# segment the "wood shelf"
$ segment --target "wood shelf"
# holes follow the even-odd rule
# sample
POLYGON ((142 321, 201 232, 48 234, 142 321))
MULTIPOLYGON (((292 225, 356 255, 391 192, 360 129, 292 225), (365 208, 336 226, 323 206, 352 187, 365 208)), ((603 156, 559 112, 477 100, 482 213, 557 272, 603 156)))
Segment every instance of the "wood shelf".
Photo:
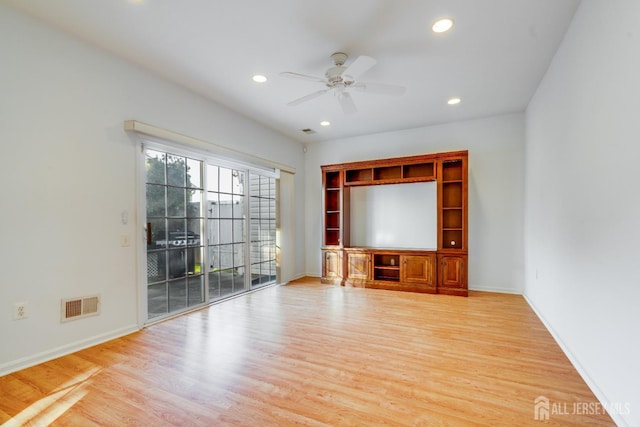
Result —
POLYGON ((350 184, 357 183, 368 182, 372 181, 373 177, 373 172, 371 168, 366 168, 364 169, 357 169, 347 170, 345 173, 345 184, 352 183, 350 184))
POLYGON ((442 210, 442 229, 459 228, 463 228, 463 213, 461 208, 450 208, 442 210))
POLYGON ((436 179, 435 169, 436 161, 430 159, 434 156, 417 156, 415 157, 391 159, 393 161, 380 161, 360 162, 352 164, 346 164, 344 167, 344 186, 371 185, 411 182, 432 181, 436 179))
POLYGON ((373 170, 374 176, 373 180, 393 180, 402 178, 402 168, 399 164, 398 166, 391 166, 374 168, 373 170))
POLYGON ((442 182, 459 181, 463 181, 463 165, 461 160, 445 160, 442 164, 442 182))
POLYGON ((374 281, 385 281, 400 282, 400 254, 379 253, 373 252, 373 264, 374 269, 373 278, 374 281))
POLYGON ((340 190, 341 186, 340 179, 340 173, 336 171, 332 172, 327 172, 325 175, 325 188, 331 190, 335 189, 340 190))
POLYGON ((433 179, 435 178, 434 167, 434 162, 425 163, 409 164, 403 165, 403 179, 418 178, 428 178, 433 179))

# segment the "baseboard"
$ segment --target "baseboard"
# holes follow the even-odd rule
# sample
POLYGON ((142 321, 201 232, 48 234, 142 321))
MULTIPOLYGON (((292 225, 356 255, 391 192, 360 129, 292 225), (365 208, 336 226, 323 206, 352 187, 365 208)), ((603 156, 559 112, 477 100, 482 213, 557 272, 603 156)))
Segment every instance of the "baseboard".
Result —
POLYGON ((523 295, 523 291, 521 290, 515 290, 512 288, 507 288, 485 287, 481 287, 483 288, 475 287, 469 287, 470 292, 471 291, 478 291, 487 292, 502 293, 519 295, 523 295))
MULTIPOLYGON (((612 402, 598 386, 596 382, 592 379, 585 368, 581 364, 576 356, 572 353, 570 349, 556 332, 550 324, 527 296, 526 294, 522 294, 525 300, 555 340, 576 370, 600 402, 612 402)), ((609 413, 610 416, 617 425, 622 427, 631 425, 624 418, 623 414, 613 413, 609 413)))
POLYGON ((309 275, 305 273, 301 273, 299 274, 294 276, 289 280, 286 282, 282 283, 282 285, 286 285, 294 281, 305 277, 309 277, 309 275))
POLYGON ((315 278, 320 279, 320 277, 319 275, 304 273, 302 273, 295 276, 285 283, 281 284, 283 285, 287 285, 290 283, 300 279, 307 278, 315 278))
MULTIPOLYGON (((524 294, 522 290, 515 290, 512 288, 507 288, 485 287, 481 288, 477 287, 470 287, 469 290, 472 291, 478 291, 487 292, 502 293, 520 295, 524 294)), ((298 275, 290 280, 289 282, 285 283, 286 284, 292 281, 306 277, 317 278, 322 277, 316 273, 304 273, 298 275)))
POLYGON ((137 324, 129 326, 83 340, 78 341, 36 354, 22 358, 0 365, 0 376, 4 376, 22 369, 25 369, 81 350, 124 336, 140 330, 137 324))

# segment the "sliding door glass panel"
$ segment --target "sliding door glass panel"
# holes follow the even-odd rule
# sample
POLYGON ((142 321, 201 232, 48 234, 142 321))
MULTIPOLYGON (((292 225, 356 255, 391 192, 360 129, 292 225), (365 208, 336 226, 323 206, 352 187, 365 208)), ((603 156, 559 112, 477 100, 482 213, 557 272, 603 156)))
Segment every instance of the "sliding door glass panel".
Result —
POLYGON ((247 290, 245 274, 244 253, 238 254, 238 251, 243 251, 246 243, 246 230, 245 188, 244 183, 247 172, 214 165, 207 165, 207 194, 206 198, 208 251, 209 272, 208 277, 209 298, 211 301, 247 290))
POLYGON ((275 283, 276 277, 276 199, 274 178, 254 174, 250 174, 249 192, 250 200, 250 250, 251 272, 251 284, 253 288, 275 283))
POLYGON ((203 223, 202 199, 203 197, 202 162, 173 154, 152 150, 146 150, 146 194, 148 239, 147 244, 147 286, 148 318, 150 319, 180 312, 204 302, 204 285, 202 263, 204 246, 201 238, 203 223))

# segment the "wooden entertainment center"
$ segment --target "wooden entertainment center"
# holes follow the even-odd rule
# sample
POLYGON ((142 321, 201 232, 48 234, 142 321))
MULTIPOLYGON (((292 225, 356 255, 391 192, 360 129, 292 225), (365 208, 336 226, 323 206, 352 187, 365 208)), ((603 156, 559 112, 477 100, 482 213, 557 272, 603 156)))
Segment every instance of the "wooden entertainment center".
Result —
POLYGON ((467 273, 468 245, 467 238, 468 151, 450 152, 328 165, 321 166, 323 190, 323 214, 322 283, 348 286, 468 296, 467 273), (409 249, 366 247, 351 247, 350 242, 350 187, 421 182, 437 181, 437 247, 409 249))

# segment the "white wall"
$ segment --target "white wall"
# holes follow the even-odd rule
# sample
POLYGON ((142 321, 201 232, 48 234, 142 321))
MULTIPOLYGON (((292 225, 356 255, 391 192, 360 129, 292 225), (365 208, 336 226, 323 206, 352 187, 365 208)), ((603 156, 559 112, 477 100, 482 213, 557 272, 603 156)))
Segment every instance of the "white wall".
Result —
POLYGON ((327 164, 469 149, 469 289, 488 290, 521 293, 523 284, 523 213, 524 117, 521 113, 496 117, 330 141, 310 145, 306 154, 306 207, 307 229, 306 240, 307 272, 311 275, 321 275, 321 165, 327 164))
MULTIPOLYGON (((526 297, 546 323, 601 401, 632 404, 631 414, 614 415, 619 424, 640 425, 640 342, 638 338, 640 323, 640 197, 638 173, 640 169, 640 3, 635 0, 613 1, 583 0, 557 54, 526 113, 526 297)), ((546 396, 553 400, 552 389, 546 396)))
MULTIPOLYGON (((137 305, 136 258, 137 246, 120 247, 120 235, 141 236, 139 225, 135 223, 137 202, 135 138, 123 131, 123 120, 135 119, 295 167, 295 199, 300 203, 287 226, 295 228, 294 247, 304 248, 304 158, 300 144, 136 67, 70 37, 0 4, 0 51, 3 55, 0 70, 0 133, 2 166, 0 170, 1 235, 0 259, 0 375, 26 365, 136 329, 138 320, 137 305), (96 293, 102 294, 101 316, 60 324, 60 298, 81 296, 96 293), (28 302, 29 318, 17 321, 12 320, 12 309, 15 302, 28 302), (123 209, 129 211, 129 225, 120 224, 123 209)), ((296 276, 304 273, 304 256, 297 251, 285 262, 296 276)))

